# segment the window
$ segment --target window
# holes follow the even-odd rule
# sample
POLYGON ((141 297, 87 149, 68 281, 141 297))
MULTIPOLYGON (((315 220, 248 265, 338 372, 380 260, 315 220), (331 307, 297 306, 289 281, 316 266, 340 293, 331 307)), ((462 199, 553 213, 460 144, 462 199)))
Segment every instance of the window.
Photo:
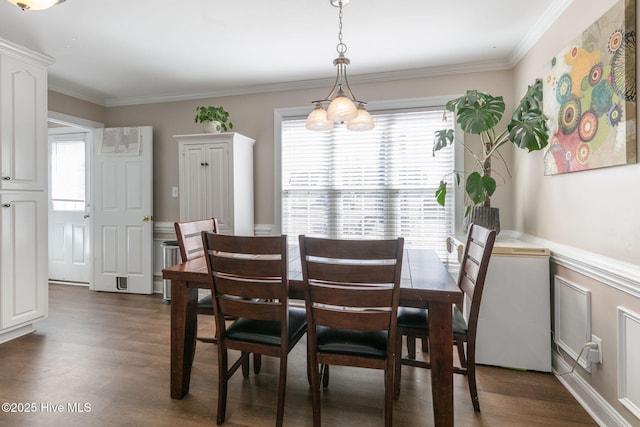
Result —
POLYGON ((281 191, 282 233, 292 236, 303 234, 336 238, 392 238, 403 235, 407 248, 431 248, 444 257, 446 236, 455 230, 453 194, 448 195, 447 208, 437 205, 434 195, 442 177, 454 169, 454 152, 450 149, 440 151, 435 158, 432 153, 432 143, 435 130, 453 126, 451 114, 443 123, 443 107, 382 111, 372 111, 376 125, 374 130, 366 132, 351 132, 340 126, 328 132, 312 132, 305 129, 305 117, 295 116, 283 117, 281 124, 281 191))
POLYGON ((85 140, 61 139, 51 142, 51 195, 52 209, 55 211, 85 211, 85 140))

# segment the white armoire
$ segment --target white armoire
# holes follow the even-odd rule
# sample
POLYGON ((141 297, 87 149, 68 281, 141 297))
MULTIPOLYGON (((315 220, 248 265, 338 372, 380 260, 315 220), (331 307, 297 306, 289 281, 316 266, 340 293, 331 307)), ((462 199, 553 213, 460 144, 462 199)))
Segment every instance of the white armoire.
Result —
POLYGON ((46 317, 48 313, 47 198, 48 186, 47 147, 47 66, 53 63, 53 59, 0 39, 0 343, 10 340, 34 331, 33 323, 46 317))
POLYGON ((180 221, 189 221, 216 217, 222 234, 254 235, 253 156, 253 146, 255 140, 234 132, 211 134, 174 135, 179 144, 179 179, 180 221))

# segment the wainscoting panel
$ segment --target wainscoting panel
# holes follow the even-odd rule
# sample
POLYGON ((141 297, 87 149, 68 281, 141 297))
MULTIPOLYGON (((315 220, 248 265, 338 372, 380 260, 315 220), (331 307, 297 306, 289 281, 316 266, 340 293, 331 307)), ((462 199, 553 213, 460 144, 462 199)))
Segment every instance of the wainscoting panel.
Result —
POLYGON ((586 351, 581 352, 586 342, 591 342, 591 294, 589 290, 572 283, 557 275, 554 278, 554 294, 555 298, 554 311, 554 342, 575 360, 580 357, 578 363, 589 372, 591 372, 591 364, 586 358, 586 351))
POLYGON ((626 407, 640 420, 640 365, 637 363, 640 352, 640 314, 635 313, 622 307, 618 307, 618 397, 621 403, 626 407))

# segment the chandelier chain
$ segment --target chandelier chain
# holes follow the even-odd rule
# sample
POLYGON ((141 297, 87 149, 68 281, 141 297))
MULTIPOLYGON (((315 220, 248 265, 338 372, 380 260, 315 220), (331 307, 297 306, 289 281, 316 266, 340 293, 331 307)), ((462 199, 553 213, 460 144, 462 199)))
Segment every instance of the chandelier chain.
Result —
POLYGON ((339 43, 336 47, 337 52, 341 56, 345 54, 347 50, 347 46, 346 45, 343 41, 343 37, 342 30, 343 26, 342 22, 343 14, 343 4, 341 0, 339 3, 339 28, 338 39, 339 43))

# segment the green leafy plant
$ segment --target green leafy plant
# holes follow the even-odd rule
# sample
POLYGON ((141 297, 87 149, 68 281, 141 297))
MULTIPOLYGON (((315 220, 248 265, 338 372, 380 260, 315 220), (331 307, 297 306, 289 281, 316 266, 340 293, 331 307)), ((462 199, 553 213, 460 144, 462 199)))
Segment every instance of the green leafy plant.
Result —
POLYGON ((219 122, 219 125, 216 126, 216 130, 219 131, 223 130, 228 131, 229 129, 233 129, 233 123, 228 122, 229 114, 222 106, 218 107, 212 106, 210 105, 206 107, 202 106, 195 107, 197 113, 194 120, 196 123, 211 122, 219 122))
MULTIPOLYGON (((492 175, 491 161, 493 156, 498 155, 505 165, 509 174, 508 167, 498 150, 504 145, 510 142, 519 148, 526 149, 530 152, 543 149, 548 143, 548 129, 542 109, 542 82, 538 80, 530 86, 517 107, 505 129, 498 131, 496 127, 502 118, 505 110, 505 104, 502 96, 496 97, 477 90, 468 90, 465 95, 448 102, 445 107, 447 111, 454 113, 456 121, 465 134, 480 135, 481 149, 474 151, 467 142, 456 141, 475 159, 474 171, 467 175, 465 183, 466 201, 467 206, 465 217, 469 214, 474 206, 490 207, 490 198, 495 192, 497 185, 492 175)), ((444 129, 435 132, 433 154, 454 143, 454 129, 444 129)), ((438 203, 444 207, 447 190, 446 176, 454 175, 458 186, 461 180, 461 172, 453 171, 443 177, 435 194, 438 203)))

